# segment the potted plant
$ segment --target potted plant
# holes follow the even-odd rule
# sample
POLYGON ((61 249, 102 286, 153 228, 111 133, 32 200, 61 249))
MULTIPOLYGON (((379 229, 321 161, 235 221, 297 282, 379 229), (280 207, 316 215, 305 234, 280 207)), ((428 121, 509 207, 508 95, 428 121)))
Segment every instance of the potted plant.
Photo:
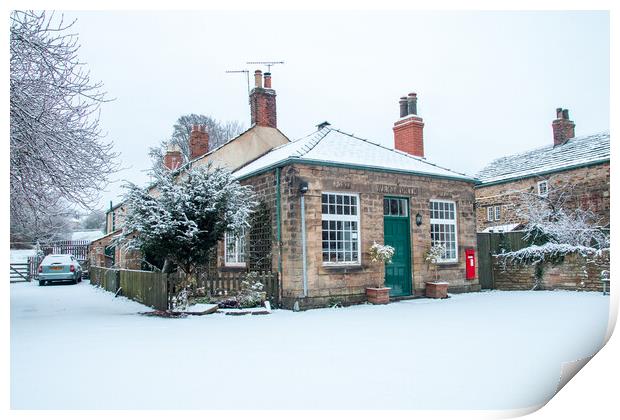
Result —
MULTIPOLYGON (((370 247, 369 252, 370 258, 372 263, 377 263, 390 264, 395 251, 394 247, 387 245, 383 245, 373 242, 373 245, 370 247)), ((379 287, 370 287, 366 288, 366 293, 368 302, 374 304, 385 304, 389 303, 389 292, 391 288, 385 287, 382 283, 379 287)))
POLYGON ((446 249, 444 245, 440 243, 432 246, 425 254, 425 260, 434 271, 435 273, 435 280, 425 282, 426 287, 425 292, 426 297, 435 298, 447 298, 447 291, 449 283, 444 281, 439 281, 438 276, 438 261, 445 253, 446 249))

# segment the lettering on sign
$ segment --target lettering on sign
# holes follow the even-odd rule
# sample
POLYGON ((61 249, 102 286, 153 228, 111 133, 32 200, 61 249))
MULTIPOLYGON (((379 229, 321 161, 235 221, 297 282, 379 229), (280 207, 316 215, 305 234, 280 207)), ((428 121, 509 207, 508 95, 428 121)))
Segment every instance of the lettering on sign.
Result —
POLYGON ((336 180, 333 184, 335 189, 343 189, 350 190, 351 188, 351 183, 349 182, 336 180))
POLYGON ((378 193, 389 194, 393 194, 413 196, 418 196, 418 187, 413 187, 394 185, 377 184, 376 189, 378 193))

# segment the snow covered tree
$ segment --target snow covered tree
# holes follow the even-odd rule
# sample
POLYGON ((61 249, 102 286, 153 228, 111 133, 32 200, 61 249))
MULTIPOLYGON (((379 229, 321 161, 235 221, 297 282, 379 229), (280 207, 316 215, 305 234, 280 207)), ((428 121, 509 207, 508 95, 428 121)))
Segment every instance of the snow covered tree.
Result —
POLYGON ((239 233, 249 226, 249 219, 255 205, 253 189, 249 186, 242 186, 234 179, 229 171, 209 164, 195 168, 181 174, 169 171, 154 171, 156 191, 150 191, 131 183, 127 184, 128 191, 125 197, 125 203, 127 210, 121 241, 125 249, 138 249, 145 255, 151 255, 176 265, 190 278, 195 275, 196 267, 208 264, 211 251, 224 236, 226 232, 239 233))
POLYGON ((67 206, 76 205, 87 208, 98 200, 100 191, 108 184, 110 174, 116 169, 111 144, 104 142, 99 127, 99 105, 107 99, 100 82, 91 82, 88 71, 78 57, 79 45, 77 35, 69 32, 74 22, 68 24, 43 12, 13 11, 10 17, 10 204, 11 226, 26 231, 34 224, 41 225, 52 219, 62 216, 67 206))
POLYGON ((242 124, 236 121, 220 122, 208 116, 200 114, 187 114, 179 117, 173 127, 173 132, 170 138, 161 142, 161 144, 157 147, 150 148, 149 153, 154 167, 160 167, 163 163, 163 158, 168 148, 172 146, 178 146, 186 162, 189 161, 190 156, 189 141, 191 131, 193 125, 206 125, 209 136, 209 147, 212 149, 221 145, 243 132, 244 128, 242 124))
POLYGON ((516 207, 515 212, 518 219, 527 221, 525 228, 526 232, 525 239, 539 245, 546 243, 565 244, 575 246, 605 248, 609 246, 609 238, 602 228, 599 219, 592 210, 566 205, 569 201, 574 199, 572 186, 567 185, 556 188, 544 197, 534 193, 524 192, 520 193, 520 205, 516 207))

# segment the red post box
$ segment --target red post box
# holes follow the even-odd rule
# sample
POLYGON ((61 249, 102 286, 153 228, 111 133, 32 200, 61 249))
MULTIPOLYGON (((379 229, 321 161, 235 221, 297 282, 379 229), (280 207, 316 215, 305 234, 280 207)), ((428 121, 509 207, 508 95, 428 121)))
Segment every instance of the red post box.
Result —
POLYGON ((467 280, 471 280, 475 279, 476 276, 475 271, 475 250, 472 248, 465 250, 466 258, 466 278, 467 280))

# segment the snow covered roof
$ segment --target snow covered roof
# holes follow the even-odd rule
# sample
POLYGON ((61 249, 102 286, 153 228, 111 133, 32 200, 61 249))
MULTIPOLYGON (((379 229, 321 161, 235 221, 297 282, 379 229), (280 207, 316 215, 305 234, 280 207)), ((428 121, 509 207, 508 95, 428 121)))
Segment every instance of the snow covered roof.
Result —
POLYGON ((488 227, 482 231, 482 233, 501 232, 509 232, 515 230, 519 227, 524 226, 520 223, 515 223, 511 224, 507 224, 495 226, 488 227))
POLYGON ((474 182, 475 178, 433 164, 422 158, 410 155, 404 152, 386 147, 381 145, 326 126, 308 136, 275 148, 264 155, 237 170, 232 174, 239 179, 244 178, 287 163, 302 163, 337 166, 341 165, 365 169, 410 173, 415 174, 456 179, 474 182))
POLYGON ((480 179, 482 184, 489 184, 505 182, 511 180, 543 174, 610 160, 610 137, 609 132, 603 132, 594 135, 575 137, 560 145, 556 146, 551 145, 539 148, 522 153, 504 157, 494 160, 475 176, 480 179))
POLYGON ((91 241, 91 242, 100 238, 104 236, 104 234, 100 229, 96 229, 94 230, 74 231, 71 235, 71 240, 86 240, 91 241))

